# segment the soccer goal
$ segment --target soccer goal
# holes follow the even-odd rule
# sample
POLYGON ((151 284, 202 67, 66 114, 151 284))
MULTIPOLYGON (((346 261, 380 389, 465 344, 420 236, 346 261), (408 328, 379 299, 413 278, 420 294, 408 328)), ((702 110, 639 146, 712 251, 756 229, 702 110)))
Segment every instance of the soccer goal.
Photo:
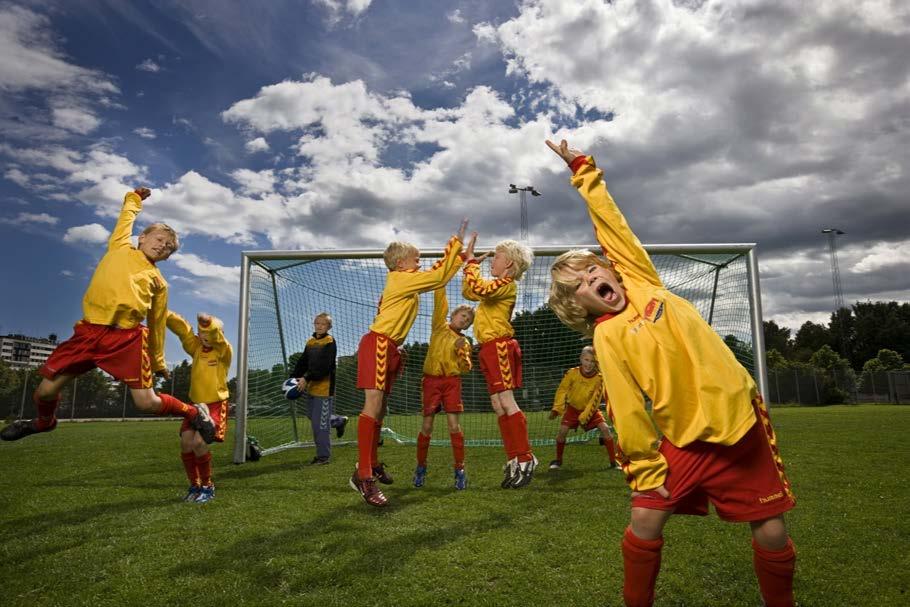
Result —
MULTIPOLYGON (((244 252, 242 261, 237 380, 237 423, 234 462, 246 461, 246 436, 254 436, 265 454, 284 449, 313 445, 313 437, 302 406, 285 398, 280 387, 311 334, 313 317, 324 310, 333 316, 332 332, 338 347, 335 413, 356 417, 362 407, 362 394, 356 388, 356 349, 373 318, 388 272, 382 260, 382 251, 268 251, 244 252)), ((757 263, 753 244, 646 245, 665 286, 693 303, 755 378, 763 394, 767 392, 757 263)), ((559 422, 546 420, 557 388, 566 370, 577 365, 581 348, 589 342, 562 325, 547 305, 550 267, 557 256, 569 249, 584 248, 599 251, 597 246, 535 247, 535 262, 519 283, 513 323, 523 354, 523 387, 515 395, 528 419, 529 436, 533 445, 554 444, 559 422)), ((429 341, 433 299, 430 292, 421 296, 419 315, 405 343, 407 362, 391 393, 382 435, 385 439, 414 444, 421 424, 421 385, 423 361, 429 341)), ((498 427, 475 357, 475 370, 463 377, 464 413, 461 420, 467 446, 501 445, 498 427)), ((451 308, 462 301, 460 274, 446 287, 451 308)), ((438 419, 432 445, 448 445, 444 422, 438 419)), ((424 268, 440 257, 443 250, 421 251, 424 268)), ((569 441, 585 441, 598 434, 577 432, 569 441)))

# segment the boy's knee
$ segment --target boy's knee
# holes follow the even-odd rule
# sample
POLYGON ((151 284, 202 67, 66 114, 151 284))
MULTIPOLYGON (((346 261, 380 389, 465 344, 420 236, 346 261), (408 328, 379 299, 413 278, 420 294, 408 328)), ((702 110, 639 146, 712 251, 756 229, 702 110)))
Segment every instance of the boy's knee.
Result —
POLYGON ((770 550, 781 550, 785 548, 789 538, 784 521, 783 516, 779 515, 765 520, 750 523, 753 537, 758 544, 763 548, 770 550))
POLYGON ((630 526, 634 535, 643 540, 654 540, 661 537, 664 524, 671 513, 659 510, 643 508, 632 508, 631 515, 631 522, 630 526))

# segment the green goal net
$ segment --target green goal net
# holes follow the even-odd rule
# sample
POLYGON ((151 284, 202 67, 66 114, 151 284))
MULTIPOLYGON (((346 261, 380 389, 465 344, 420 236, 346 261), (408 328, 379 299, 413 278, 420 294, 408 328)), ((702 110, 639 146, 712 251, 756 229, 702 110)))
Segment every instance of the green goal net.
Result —
MULTIPOLYGON (((288 401, 280 386, 289 377, 295 353, 301 352, 312 333, 315 314, 330 312, 338 351, 335 404, 335 413, 355 417, 362 407, 362 393, 356 389, 356 348, 373 319, 387 273, 380 251, 334 251, 300 252, 263 251, 245 253, 242 267, 241 324, 238 350, 237 441, 233 459, 244 462, 246 436, 254 436, 266 454, 285 448, 313 445, 313 437, 302 401, 288 401)), ((760 315, 753 245, 661 245, 646 247, 667 288, 691 301, 763 386, 764 369, 760 315)), ((547 420, 557 386, 567 369, 577 365, 581 348, 589 342, 562 325, 547 306, 550 266, 558 255, 572 247, 535 248, 535 262, 520 282, 512 322, 523 353, 523 386, 515 396, 527 416, 532 445, 553 444, 559 422, 547 420)), ((382 436, 405 443, 415 442, 421 423, 421 385, 423 361, 429 340, 433 301, 432 292, 421 295, 418 317, 404 344, 408 360, 391 393, 382 436)), ((477 370, 475 345, 475 369, 463 378, 464 411, 461 421, 467 446, 502 444, 482 374, 477 370)), ((446 286, 450 309, 461 303, 461 272, 446 286)), ((422 267, 427 267, 441 255, 441 250, 422 251, 422 267)), ((435 431, 433 444, 448 444, 448 432, 435 431)), ((570 435, 570 441, 589 440, 595 432, 570 435)), ((354 431, 343 439, 355 440, 354 431)), ((486 277, 489 263, 482 265, 486 277)))

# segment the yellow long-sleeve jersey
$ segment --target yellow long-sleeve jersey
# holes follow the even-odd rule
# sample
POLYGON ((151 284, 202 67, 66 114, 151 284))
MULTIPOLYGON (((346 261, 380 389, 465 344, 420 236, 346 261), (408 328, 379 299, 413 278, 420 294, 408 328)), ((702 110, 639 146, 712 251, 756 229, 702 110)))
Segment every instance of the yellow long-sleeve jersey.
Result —
POLYGON ((204 336, 210 345, 205 347, 188 322, 178 314, 168 310, 166 322, 167 328, 177 335, 186 353, 192 356, 192 365, 189 396, 194 403, 210 403, 229 399, 229 393, 227 382, 228 373, 232 358, 232 348, 224 335, 222 321, 213 317, 207 326, 199 326, 200 335, 204 336))
POLYGON ((400 345, 406 337, 417 315, 420 294, 445 285, 458 270, 462 262, 459 254, 463 243, 454 235, 447 243, 443 256, 427 271, 389 271, 378 307, 377 314, 369 329, 374 332, 385 335, 400 345))
POLYGON ((434 290, 434 307, 430 340, 426 357, 424 361, 423 371, 424 375, 439 376, 458 376, 468 372, 472 369, 470 343, 461 333, 452 329, 448 322, 448 305, 445 287, 434 290), (464 338, 464 343, 460 348, 455 345, 459 338, 464 338))
POLYGON ((466 299, 479 302, 475 312, 474 329, 474 334, 481 344, 500 338, 514 336, 514 330, 511 324, 511 318, 516 299, 517 285, 511 277, 507 277, 487 280, 481 276, 479 264, 474 260, 465 265, 462 292, 466 299))
POLYGON ((664 287, 649 257, 607 190, 601 172, 589 156, 570 181, 586 201, 598 241, 623 278, 628 304, 621 313, 599 319, 594 332, 594 345, 609 396, 607 409, 617 431, 620 447, 625 456, 623 466, 633 490, 646 491, 663 485, 668 465, 656 449, 658 437, 654 425, 675 446, 682 447, 694 441, 703 441, 725 445, 735 444, 756 421, 751 401, 757 394, 756 385, 747 370, 739 364, 731 351, 690 302, 672 293, 664 287), (644 409, 643 392, 653 401, 652 421, 644 409))
POLYGON ((168 285, 157 267, 139 250, 131 244, 132 230, 135 219, 142 208, 142 199, 134 191, 125 196, 123 207, 109 241, 107 251, 98 264, 83 298, 82 307, 84 320, 89 323, 131 329, 147 320, 148 332, 148 352, 152 365, 152 371, 158 371, 166 368, 163 346, 167 311, 168 285))
POLYGON ((579 411, 579 420, 582 424, 586 424, 600 407, 604 399, 603 384, 603 378, 601 374, 596 372, 590 377, 583 375, 580 367, 574 367, 567 371, 560 383, 555 394, 552 410, 561 415, 565 412, 567 405, 579 411))

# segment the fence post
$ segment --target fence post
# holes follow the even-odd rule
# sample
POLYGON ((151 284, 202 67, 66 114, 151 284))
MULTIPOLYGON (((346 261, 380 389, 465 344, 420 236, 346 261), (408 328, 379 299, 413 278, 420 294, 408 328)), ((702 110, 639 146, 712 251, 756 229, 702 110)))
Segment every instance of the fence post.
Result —
POLYGON ((872 393, 872 398, 873 402, 877 402, 876 389, 875 384, 875 380, 874 378, 875 374, 874 372, 870 372, 869 376, 871 381, 872 393))
POLYGON ((123 382, 123 389, 124 387, 123 395, 122 408, 122 412, 121 421, 125 421, 126 404, 127 398, 127 384, 123 382))
POLYGON ((821 404, 819 390, 818 391, 817 372, 813 371, 812 375, 816 398, 816 404, 821 404))
POLYGON ((27 390, 30 371, 30 369, 26 368, 23 384, 23 388, 20 406, 20 410, 18 418, 22 419, 24 415, 24 408, 25 398, 27 390))
POLYGON ((776 368, 774 371, 775 384, 777 396, 777 404, 780 404, 782 402, 781 400, 779 384, 779 372, 776 368))
POLYGON ((74 418, 74 415, 76 403, 77 379, 78 378, 74 378, 72 386, 73 394, 72 393, 71 414, 71 422, 74 418))
POLYGON ((798 404, 802 404, 801 401, 800 391, 799 384, 799 374, 797 369, 794 369, 795 386, 797 402, 798 404))

